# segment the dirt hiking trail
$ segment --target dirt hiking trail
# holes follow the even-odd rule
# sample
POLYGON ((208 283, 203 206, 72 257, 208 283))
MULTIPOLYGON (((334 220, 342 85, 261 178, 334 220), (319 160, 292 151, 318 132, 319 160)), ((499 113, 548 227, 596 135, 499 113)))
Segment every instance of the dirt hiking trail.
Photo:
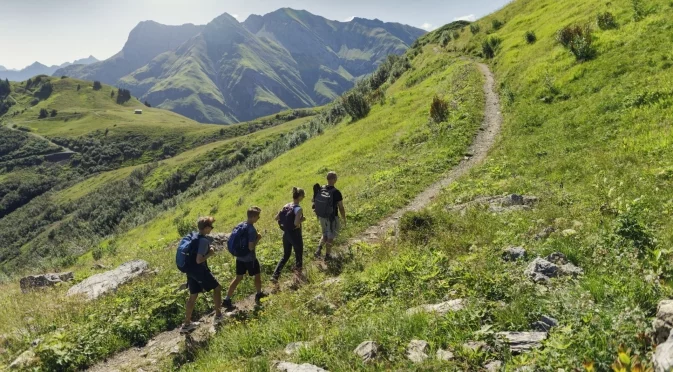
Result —
MULTIPOLYGON (((485 160, 489 150, 493 145, 502 125, 499 97, 495 91, 495 79, 487 64, 475 63, 485 79, 483 90, 486 98, 484 120, 473 142, 466 152, 466 156, 444 178, 430 186, 416 197, 412 202, 378 224, 369 228, 358 237, 350 240, 350 244, 361 242, 376 242, 383 238, 389 231, 396 230, 400 218, 405 212, 418 211, 427 206, 441 191, 478 164, 485 160)), ((189 335, 181 335, 177 329, 161 333, 148 342, 146 346, 123 351, 92 367, 88 371, 160 371, 165 368, 167 362, 179 365, 187 362, 196 350, 206 345, 210 337, 216 333, 213 318, 214 314, 210 314, 200 319, 201 325, 189 335)), ((237 302, 235 311, 225 313, 225 317, 243 319, 253 315, 258 308, 253 295, 237 302)), ((296 289, 306 283, 295 274, 289 285, 289 289, 296 289)), ((275 294, 280 288, 274 285, 268 293, 275 294)), ((324 265, 323 261, 318 265, 324 265)))

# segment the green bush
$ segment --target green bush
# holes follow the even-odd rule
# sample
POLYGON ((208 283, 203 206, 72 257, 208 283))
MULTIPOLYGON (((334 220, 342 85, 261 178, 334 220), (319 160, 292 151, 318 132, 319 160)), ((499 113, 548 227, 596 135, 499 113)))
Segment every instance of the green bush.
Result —
POLYGON ((484 57, 490 59, 494 57, 503 39, 496 37, 491 37, 482 42, 482 52, 484 57))
POLYGON ((445 122, 448 118, 449 113, 448 102, 440 97, 436 95, 433 99, 430 109, 430 116, 432 121, 436 123, 440 123, 445 122))
POLYGON ((44 108, 42 108, 41 110, 40 108, 38 119, 40 119, 47 118, 49 114, 48 110, 44 108))
POLYGON ((58 113, 59 112, 55 109, 52 109, 50 113, 50 117, 56 117, 58 113))
POLYGON ((645 18, 646 14, 646 10, 645 10, 641 1, 642 0, 632 0, 632 8, 634 13, 633 16, 634 21, 638 22, 639 21, 645 18))
POLYGON ((102 83, 101 85, 100 81, 94 81, 93 84, 93 88, 94 90, 98 90, 102 89, 102 83))
POLYGON ((503 22, 497 19, 493 19, 495 20, 492 20, 492 29, 495 30, 499 30, 504 24, 503 22))
POLYGON ((616 29, 618 26, 614 17, 612 13, 608 12, 604 12, 606 13, 601 13, 597 15, 597 24, 598 26, 601 30, 616 29))
POLYGON ((557 32, 556 39, 560 44, 569 49, 578 61, 585 61, 594 58, 596 53, 593 43, 592 33, 593 31, 589 25, 576 25, 572 26, 567 26, 557 32))
POLYGON ((472 34, 476 34, 480 32, 480 28, 479 24, 474 23, 476 24, 470 24, 470 30, 472 34))
POLYGON ((357 91, 352 91, 345 96, 342 100, 342 103, 345 110, 354 120, 358 120, 367 116, 371 108, 369 104, 361 93, 357 91))
POLYGON ((415 239, 424 236, 429 237, 435 224, 435 219, 433 215, 426 210, 415 212, 408 212, 404 214, 400 220, 399 227, 400 234, 403 239, 415 239))
POLYGON ((532 44, 536 42, 538 40, 534 31, 527 31, 525 34, 525 38, 527 43, 530 44, 532 44))
POLYGON ((451 40, 451 36, 449 32, 448 31, 444 31, 446 32, 443 32, 440 39, 440 43, 442 47, 446 47, 451 40))

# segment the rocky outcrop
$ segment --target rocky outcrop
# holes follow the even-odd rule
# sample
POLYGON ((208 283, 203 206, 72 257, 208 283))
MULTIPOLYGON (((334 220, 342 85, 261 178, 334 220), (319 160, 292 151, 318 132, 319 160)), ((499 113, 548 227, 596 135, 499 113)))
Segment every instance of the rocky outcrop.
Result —
POLYGON ((29 369, 34 366, 39 362, 39 359, 33 350, 26 350, 15 359, 9 366, 9 370, 24 370, 29 369))
POLYGON ((108 292, 116 290, 119 286, 128 282, 141 275, 148 270, 148 262, 141 260, 135 260, 123 264, 117 268, 113 270, 93 275, 68 290, 67 296, 76 296, 80 295, 90 300, 95 299, 108 292))
POLYGON ((657 307, 657 312, 656 317, 653 323, 653 326, 655 334, 655 341, 659 344, 666 342, 669 338, 670 333, 673 328, 673 300, 662 300, 657 307))
POLYGON ((584 275, 584 271, 567 260, 566 256, 559 252, 555 252, 543 259, 539 257, 530 263, 524 272, 525 275, 537 283, 547 283, 552 278, 563 275, 576 277, 574 276, 584 275))
POLYGON ((548 332, 551 328, 555 327, 559 324, 557 320, 551 317, 543 315, 539 321, 534 322, 531 326, 535 329, 541 332, 548 332))
POLYGON ((652 361, 656 372, 668 372, 673 370, 673 337, 668 336, 668 340, 664 342, 659 344, 656 349, 652 357, 652 361))
POLYGON ((492 361, 484 365, 485 370, 489 372, 497 372, 501 370, 502 366, 502 363, 503 362, 495 360, 497 361, 492 361))
POLYGON ((427 304, 412 308, 409 309, 405 312, 409 315, 420 313, 434 313, 441 316, 445 315, 450 312, 457 311, 464 309, 464 299, 456 299, 436 304, 427 304))
POLYGON ((547 332, 500 332, 495 335, 505 341, 508 345, 512 354, 518 354, 532 350, 532 349, 541 347, 541 342, 547 338, 547 332))
POLYGON ((219 233, 217 234, 210 235, 211 239, 212 237, 212 242, 211 247, 216 251, 223 251, 227 249, 227 243, 229 238, 231 234, 225 233, 219 233))
POLYGON ((355 354, 362 358, 363 362, 367 363, 375 359, 380 353, 380 346, 374 341, 365 341, 358 345, 354 352, 355 354))
POLYGON ((436 358, 439 360, 445 361, 449 361, 454 359, 454 355, 451 351, 447 350, 439 349, 436 353, 436 358))
POLYGON ((297 364, 288 362, 279 362, 275 367, 276 371, 287 372, 327 372, 327 371, 317 366, 305 363, 300 365, 301 364, 297 364))
POLYGON ((406 355, 408 359, 414 363, 421 363, 425 361, 429 357, 427 353, 429 349, 429 346, 427 342, 423 340, 412 340, 408 345, 406 351, 406 355))
POLYGON ((515 261, 520 259, 524 259, 526 255, 526 250, 522 247, 509 247, 504 250, 504 251, 502 256, 505 261, 515 261))
POLYGON ((22 292, 26 293, 33 289, 38 288, 50 287, 55 285, 59 283, 66 282, 73 280, 74 276, 72 272, 66 272, 62 273, 51 273, 39 275, 33 275, 25 277, 20 279, 20 287, 22 292))
POLYGON ((525 210, 529 210, 540 200, 534 196, 530 196, 515 194, 508 194, 510 195, 497 196, 481 197, 467 203, 451 206, 446 209, 449 211, 458 211, 464 213, 467 208, 478 206, 488 206, 488 211, 495 213, 499 213, 525 210))

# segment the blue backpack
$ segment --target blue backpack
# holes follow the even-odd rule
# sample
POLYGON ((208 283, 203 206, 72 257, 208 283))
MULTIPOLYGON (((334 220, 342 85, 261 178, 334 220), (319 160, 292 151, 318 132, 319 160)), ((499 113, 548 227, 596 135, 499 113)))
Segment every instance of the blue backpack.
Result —
POLYGON ((196 259, 198 248, 200 238, 198 232, 193 232, 182 238, 178 246, 176 254, 176 265, 179 270, 184 273, 188 271, 192 268, 196 266, 196 259))
POLYGON ((246 256, 252 252, 249 250, 248 227, 247 222, 242 222, 234 228, 229 238, 227 243, 228 247, 228 251, 235 257, 242 257, 246 256))

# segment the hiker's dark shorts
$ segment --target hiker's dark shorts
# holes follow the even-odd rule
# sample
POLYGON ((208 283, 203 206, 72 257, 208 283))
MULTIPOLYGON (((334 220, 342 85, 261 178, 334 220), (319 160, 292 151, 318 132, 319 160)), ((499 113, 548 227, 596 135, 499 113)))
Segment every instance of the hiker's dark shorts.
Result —
POLYGON ((256 258, 253 262, 243 262, 236 259, 236 275, 238 276, 245 275, 247 272, 250 276, 254 276, 261 273, 261 267, 259 262, 256 258))
POLYGON ((210 270, 206 268, 198 268, 186 273, 189 282, 187 282, 190 294, 195 294, 212 291, 214 289, 220 286, 219 282, 215 278, 210 270))

